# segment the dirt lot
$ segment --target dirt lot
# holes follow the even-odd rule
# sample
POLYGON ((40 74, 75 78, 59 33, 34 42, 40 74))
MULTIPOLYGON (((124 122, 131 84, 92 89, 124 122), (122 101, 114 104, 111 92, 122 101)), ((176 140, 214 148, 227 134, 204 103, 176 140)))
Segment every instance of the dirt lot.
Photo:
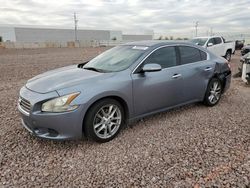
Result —
MULTIPOLYGON (((211 109, 200 104, 195 104, 187 106, 149 117, 135 123, 121 132, 119 136, 111 142, 103 144, 94 143, 86 140, 76 141, 58 142, 42 140, 32 136, 22 127, 16 106, 19 90, 29 78, 45 71, 66 65, 75 64, 88 59, 106 49, 104 48, 88 48, 83 49, 50 49, 28 50, 6 50, 0 49, 0 178, 0 187, 80 187, 146 187, 213 187, 250 187, 250 87, 246 87, 239 79, 233 79, 230 90, 225 94, 219 104, 211 109)), ((239 62, 239 55, 235 55, 232 60, 232 65, 234 73, 239 62)))

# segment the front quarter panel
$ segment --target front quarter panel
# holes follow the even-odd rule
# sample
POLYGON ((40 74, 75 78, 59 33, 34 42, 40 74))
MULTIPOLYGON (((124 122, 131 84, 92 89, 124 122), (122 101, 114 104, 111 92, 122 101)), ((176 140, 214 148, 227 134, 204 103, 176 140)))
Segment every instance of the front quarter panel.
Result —
POLYGON ((119 97, 125 101, 127 105, 129 112, 129 117, 133 114, 132 95, 132 83, 130 75, 131 70, 127 68, 127 70, 119 72, 116 73, 109 77, 104 79, 105 80, 93 80, 92 82, 74 86, 68 88, 62 89, 57 91, 60 96, 65 95, 69 93, 76 92, 81 92, 81 94, 71 103, 81 105, 83 106, 82 111, 82 115, 83 119, 87 111, 92 104, 101 99, 107 97, 116 96, 114 97, 119 97))

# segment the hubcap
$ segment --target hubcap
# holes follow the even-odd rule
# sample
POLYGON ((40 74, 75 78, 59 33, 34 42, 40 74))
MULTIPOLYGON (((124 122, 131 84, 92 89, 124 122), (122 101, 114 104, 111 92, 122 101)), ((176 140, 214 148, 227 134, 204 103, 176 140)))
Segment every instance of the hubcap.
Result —
POLYGON ((210 94, 208 98, 210 102, 210 103, 214 104, 220 99, 221 91, 221 86, 219 82, 217 81, 213 83, 210 88, 210 94))
POLYGON ((95 115, 93 125, 95 134, 100 138, 106 139, 109 138, 115 134, 118 130, 121 124, 122 116, 121 117, 121 112, 118 106, 111 104, 110 104, 102 107, 95 115))

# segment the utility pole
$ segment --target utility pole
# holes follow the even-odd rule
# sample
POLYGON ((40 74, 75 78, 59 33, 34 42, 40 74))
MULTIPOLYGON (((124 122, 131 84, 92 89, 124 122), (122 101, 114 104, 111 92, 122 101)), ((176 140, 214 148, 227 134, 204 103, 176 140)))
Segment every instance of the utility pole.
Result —
POLYGON ((196 21, 195 24, 195 35, 197 38, 198 31, 198 27, 199 21, 196 21))
POLYGON ((213 28, 211 26, 210 31, 210 36, 213 36, 213 28))
POLYGON ((74 13, 74 17, 75 31, 75 42, 79 41, 78 40, 77 35, 77 24, 78 22, 75 11, 74 13))

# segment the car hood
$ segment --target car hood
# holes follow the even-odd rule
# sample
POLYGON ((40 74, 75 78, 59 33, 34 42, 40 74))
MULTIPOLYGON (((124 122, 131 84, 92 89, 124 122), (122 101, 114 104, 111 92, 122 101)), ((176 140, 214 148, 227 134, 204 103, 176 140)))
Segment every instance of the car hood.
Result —
POLYGON ((40 93, 46 93, 57 90, 84 83, 85 82, 91 82, 89 81, 96 78, 99 79, 97 80, 106 78, 106 77, 111 75, 113 73, 101 73, 93 71, 80 68, 79 69, 77 65, 72 65, 74 66, 69 66, 49 71, 34 77, 31 79, 26 83, 26 87, 31 90, 40 93))

